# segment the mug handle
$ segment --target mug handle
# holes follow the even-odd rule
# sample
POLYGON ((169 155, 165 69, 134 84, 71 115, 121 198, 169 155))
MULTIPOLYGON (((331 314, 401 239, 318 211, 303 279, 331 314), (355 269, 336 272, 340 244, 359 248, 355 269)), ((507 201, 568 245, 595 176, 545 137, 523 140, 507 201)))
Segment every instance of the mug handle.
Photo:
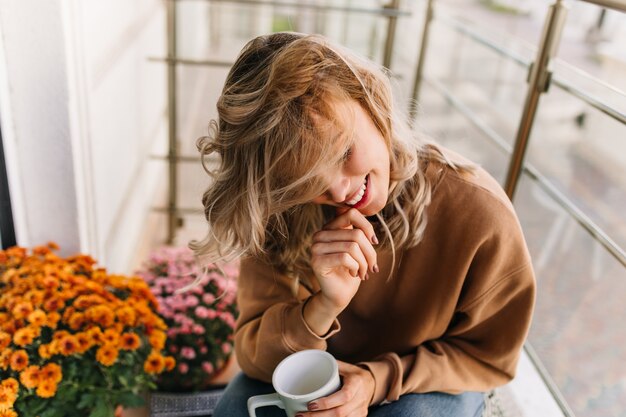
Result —
POLYGON ((277 393, 271 393, 273 394, 259 395, 250 397, 247 402, 248 411, 250 417, 256 417, 256 408, 268 406, 277 406, 282 409, 284 409, 284 406, 280 398, 277 393))

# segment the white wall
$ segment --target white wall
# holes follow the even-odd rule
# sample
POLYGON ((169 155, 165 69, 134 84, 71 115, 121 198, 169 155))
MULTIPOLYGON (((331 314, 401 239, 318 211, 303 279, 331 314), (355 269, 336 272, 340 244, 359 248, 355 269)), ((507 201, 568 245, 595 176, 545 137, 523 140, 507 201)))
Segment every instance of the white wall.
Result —
POLYGON ((0 86, 9 86, 8 93, 0 93, 3 133, 9 130, 5 143, 16 226, 19 244, 29 246, 52 240, 59 242, 65 253, 88 252, 113 271, 127 273, 155 196, 165 186, 165 163, 150 162, 149 155, 164 152, 167 140, 166 97, 166 68, 164 64, 147 61, 148 56, 166 56, 164 1, 156 0, 28 0, 24 1, 0 0, 1 62, 5 63, 5 71, 0 73, 0 86))
POLYGON ((53 239, 65 249, 73 252, 79 250, 76 195, 73 183, 74 174, 68 110, 68 89, 65 71, 65 53, 59 4, 55 1, 17 1, 3 0, 0 4, 0 25, 3 53, 1 58, 2 74, 2 122, 8 172, 18 243, 27 245, 40 244, 53 239))

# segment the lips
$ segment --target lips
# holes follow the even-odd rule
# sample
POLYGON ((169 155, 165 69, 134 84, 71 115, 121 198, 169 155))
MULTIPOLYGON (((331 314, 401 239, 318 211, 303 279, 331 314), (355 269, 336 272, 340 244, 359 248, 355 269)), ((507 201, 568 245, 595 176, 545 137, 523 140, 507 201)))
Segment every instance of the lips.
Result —
POLYGON ((365 178, 360 188, 350 199, 344 203, 354 208, 357 208, 361 206, 366 202, 366 198, 368 194, 368 185, 369 173, 365 178))

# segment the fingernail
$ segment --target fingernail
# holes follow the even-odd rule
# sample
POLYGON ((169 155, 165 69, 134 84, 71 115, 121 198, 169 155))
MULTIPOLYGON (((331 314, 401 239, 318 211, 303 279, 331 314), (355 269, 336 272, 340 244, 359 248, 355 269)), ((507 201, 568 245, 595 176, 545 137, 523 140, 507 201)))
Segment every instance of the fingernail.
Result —
POLYGON ((373 270, 376 274, 377 273, 379 272, 379 268, 377 264, 375 264, 373 268, 373 270))
POLYGON ((313 402, 308 405, 308 409, 311 411, 317 410, 319 407, 319 405, 318 404, 313 402))
POLYGON ((365 274, 364 280, 368 280, 369 279, 369 275, 367 274, 365 274))
POLYGON ((376 245, 380 244, 379 243, 379 242, 376 235, 373 235, 371 241, 372 239, 372 243, 376 245))
POLYGON ((304 417, 304 415, 302 414, 296 414, 295 417, 304 417))

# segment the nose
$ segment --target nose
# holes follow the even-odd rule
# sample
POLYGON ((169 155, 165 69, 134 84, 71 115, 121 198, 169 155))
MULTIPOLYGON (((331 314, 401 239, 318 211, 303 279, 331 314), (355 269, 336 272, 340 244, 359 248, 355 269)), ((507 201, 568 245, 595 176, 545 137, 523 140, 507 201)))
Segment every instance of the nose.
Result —
POLYGON ((340 176, 340 177, 333 180, 331 184, 326 193, 331 200, 336 203, 341 203, 345 201, 348 197, 348 193, 350 192, 350 179, 344 176, 340 176))

